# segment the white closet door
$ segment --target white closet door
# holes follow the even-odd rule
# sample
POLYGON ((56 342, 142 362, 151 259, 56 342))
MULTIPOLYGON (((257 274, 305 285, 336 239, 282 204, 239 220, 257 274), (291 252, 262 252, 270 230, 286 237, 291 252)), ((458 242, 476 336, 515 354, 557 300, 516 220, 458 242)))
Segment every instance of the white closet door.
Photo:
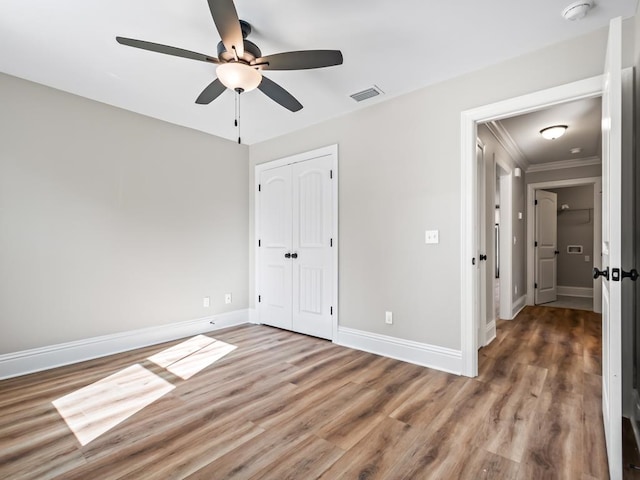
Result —
POLYGON ((261 323, 281 328, 292 329, 292 304, 291 300, 292 284, 292 278, 291 259, 284 256, 292 251, 291 238, 292 213, 291 192, 291 166, 285 166, 268 170, 262 172, 260 178, 261 191, 260 196, 260 211, 259 236, 261 244, 259 248, 261 299, 258 305, 261 323))
POLYGON ((331 312, 332 284, 333 277, 331 244, 332 236, 332 187, 331 172, 332 160, 329 156, 292 164, 292 244, 293 290, 292 294, 293 322, 293 331, 330 339, 333 337, 331 312))
POLYGON ((537 287, 535 291, 535 304, 541 304, 556 301, 557 295, 557 193, 540 190, 536 190, 536 236, 537 246, 535 251, 536 263, 536 279, 537 287))

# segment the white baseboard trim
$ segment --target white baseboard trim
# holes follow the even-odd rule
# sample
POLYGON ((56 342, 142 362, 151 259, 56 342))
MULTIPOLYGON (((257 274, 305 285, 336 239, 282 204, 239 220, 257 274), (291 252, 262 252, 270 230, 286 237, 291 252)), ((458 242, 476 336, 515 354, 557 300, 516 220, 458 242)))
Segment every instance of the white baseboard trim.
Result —
POLYGON ((526 295, 523 295, 514 302, 513 301, 512 308, 512 314, 511 319, 513 319, 525 308, 526 304, 526 295))
POLYGON ((188 321, 181 322, 96 337, 43 347, 0 355, 0 379, 10 378, 109 355, 208 332, 228 327, 247 323, 249 319, 248 308, 235 311, 188 321))
POLYGON ((495 319, 491 321, 486 325, 485 337, 486 341, 485 342, 485 346, 489 345, 496 337, 497 336, 496 325, 496 321, 495 319))
POLYGON ((249 323, 255 324, 259 324, 259 322, 258 313, 256 308, 250 308, 249 310, 248 308, 249 316, 249 323))
POLYGON ((462 355, 461 351, 378 334, 367 332, 346 327, 338 327, 337 339, 333 342, 339 345, 380 355, 411 363, 460 375, 462 370, 462 355))
POLYGON ((568 296, 589 298, 593 298, 593 288, 580 287, 562 286, 557 286, 557 295, 568 296))

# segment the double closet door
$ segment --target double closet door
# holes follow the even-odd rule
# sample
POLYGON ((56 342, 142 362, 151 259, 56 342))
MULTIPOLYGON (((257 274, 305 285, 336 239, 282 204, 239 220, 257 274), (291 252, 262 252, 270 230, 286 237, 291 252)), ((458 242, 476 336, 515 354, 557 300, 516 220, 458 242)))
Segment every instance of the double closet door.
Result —
POLYGON ((329 155, 274 168, 262 170, 259 175, 258 208, 258 313, 260 323, 328 339, 333 339, 333 318, 334 264, 335 240, 333 236, 334 194, 333 157, 329 155))

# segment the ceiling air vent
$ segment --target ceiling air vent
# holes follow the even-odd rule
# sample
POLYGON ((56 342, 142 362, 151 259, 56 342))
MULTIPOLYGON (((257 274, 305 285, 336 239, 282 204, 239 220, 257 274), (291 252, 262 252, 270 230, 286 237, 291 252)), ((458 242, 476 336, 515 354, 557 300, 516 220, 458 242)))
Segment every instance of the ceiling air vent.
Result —
POLYGON ((355 101, 360 102, 376 96, 380 95, 384 93, 380 88, 374 85, 374 86, 365 90, 350 95, 355 101))

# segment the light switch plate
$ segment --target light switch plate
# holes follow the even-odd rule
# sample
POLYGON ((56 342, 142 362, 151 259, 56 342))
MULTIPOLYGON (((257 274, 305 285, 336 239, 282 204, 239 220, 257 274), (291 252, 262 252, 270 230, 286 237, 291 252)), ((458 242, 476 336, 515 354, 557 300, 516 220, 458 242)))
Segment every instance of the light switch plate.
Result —
POLYGON ((438 244, 439 242, 439 231, 437 230, 427 230, 425 233, 425 243, 428 244, 438 244))
POLYGON ((207 308, 210 307, 210 297, 203 297, 203 307, 207 308))

